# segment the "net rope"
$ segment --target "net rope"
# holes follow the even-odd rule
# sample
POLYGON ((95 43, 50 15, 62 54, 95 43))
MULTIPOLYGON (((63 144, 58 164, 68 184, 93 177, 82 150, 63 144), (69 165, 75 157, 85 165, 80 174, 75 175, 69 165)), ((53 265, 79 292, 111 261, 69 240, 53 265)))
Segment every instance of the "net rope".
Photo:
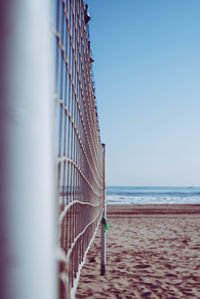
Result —
POLYGON ((92 78, 92 67, 88 25, 86 25, 84 15, 84 1, 80 0, 55 0, 54 19, 54 36, 55 76, 55 98, 57 113, 58 127, 57 150, 58 182, 57 197, 59 209, 59 244, 58 248, 60 279, 60 287, 59 298, 72 298, 75 291, 81 267, 84 262, 86 255, 102 217, 103 209, 103 155, 99 132, 97 109, 95 98, 95 94, 94 82, 92 78))

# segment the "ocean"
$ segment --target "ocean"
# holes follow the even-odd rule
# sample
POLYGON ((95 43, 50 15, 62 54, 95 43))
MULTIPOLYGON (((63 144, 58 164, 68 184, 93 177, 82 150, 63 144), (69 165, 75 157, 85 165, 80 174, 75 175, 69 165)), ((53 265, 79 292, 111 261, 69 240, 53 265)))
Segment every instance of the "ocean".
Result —
POLYGON ((109 204, 200 204, 200 187, 148 187, 114 186, 107 186, 106 189, 106 203, 109 204))

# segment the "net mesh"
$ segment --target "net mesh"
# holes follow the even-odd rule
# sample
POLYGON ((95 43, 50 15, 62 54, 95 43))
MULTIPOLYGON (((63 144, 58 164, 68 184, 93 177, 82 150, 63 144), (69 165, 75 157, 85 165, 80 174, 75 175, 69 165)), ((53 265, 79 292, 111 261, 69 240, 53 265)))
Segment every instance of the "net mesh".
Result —
POLYGON ((60 298, 70 298, 70 292, 76 285, 81 266, 89 246, 101 219, 103 208, 103 156, 99 133, 98 122, 94 91, 94 84, 92 80, 91 53, 87 25, 85 24, 84 7, 84 2, 80 0, 55 0, 55 19, 54 23, 55 53, 55 95, 57 107, 58 131, 57 147, 58 151, 58 189, 59 223, 59 247, 60 271, 60 298))

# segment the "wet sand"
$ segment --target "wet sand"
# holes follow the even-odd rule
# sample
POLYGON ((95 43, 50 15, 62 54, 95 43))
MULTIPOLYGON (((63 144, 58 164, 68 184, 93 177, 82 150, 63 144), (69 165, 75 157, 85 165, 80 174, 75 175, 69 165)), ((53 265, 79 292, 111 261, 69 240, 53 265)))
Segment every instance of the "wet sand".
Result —
POLYGON ((82 271, 76 295, 76 298, 94 299, 115 298, 165 298, 176 299, 191 298, 200 299, 200 205, 139 205, 135 206, 116 206, 108 207, 108 219, 110 226, 107 236, 107 263, 105 276, 100 276, 100 229, 88 253, 87 259, 82 271))

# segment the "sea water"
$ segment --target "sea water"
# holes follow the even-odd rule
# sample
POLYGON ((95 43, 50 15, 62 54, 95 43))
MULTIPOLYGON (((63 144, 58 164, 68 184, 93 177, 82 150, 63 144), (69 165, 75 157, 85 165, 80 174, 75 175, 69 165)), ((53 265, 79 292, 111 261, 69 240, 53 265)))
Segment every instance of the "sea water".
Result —
POLYGON ((111 186, 106 187, 106 203, 109 204, 200 204, 200 187, 143 187, 111 186))

